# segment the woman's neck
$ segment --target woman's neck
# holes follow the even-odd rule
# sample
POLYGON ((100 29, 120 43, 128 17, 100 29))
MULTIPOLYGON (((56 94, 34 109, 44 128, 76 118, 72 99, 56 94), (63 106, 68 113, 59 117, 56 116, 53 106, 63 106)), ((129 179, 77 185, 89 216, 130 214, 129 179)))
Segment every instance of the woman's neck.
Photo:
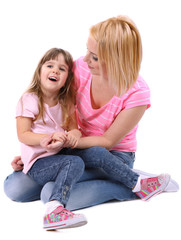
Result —
POLYGON ((109 102, 116 94, 115 90, 109 85, 108 80, 101 78, 96 76, 95 78, 95 75, 92 79, 91 83, 90 90, 91 103, 93 108, 97 109, 103 106, 109 102))

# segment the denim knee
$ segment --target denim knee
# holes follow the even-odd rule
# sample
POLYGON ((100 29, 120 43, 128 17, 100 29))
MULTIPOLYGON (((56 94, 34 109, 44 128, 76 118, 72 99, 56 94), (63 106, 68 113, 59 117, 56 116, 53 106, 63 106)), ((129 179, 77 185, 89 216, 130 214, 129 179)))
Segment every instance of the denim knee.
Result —
POLYGON ((4 184, 4 191, 8 198, 9 198, 14 201, 21 202, 28 202, 38 200, 40 199, 40 194, 42 187, 35 182, 27 175, 20 171, 18 172, 14 172, 5 179, 4 184))
POLYGON ((104 161, 106 160, 107 156, 107 154, 110 154, 108 149, 107 151, 107 149, 103 147, 95 146, 96 147, 87 148, 89 149, 84 149, 81 153, 80 157, 82 157, 84 161, 86 166, 89 167, 98 167, 100 168, 104 166, 104 161))
POLYGON ((103 170, 106 162, 107 162, 106 159, 110 159, 110 151, 103 147, 95 146, 97 147, 93 147, 89 148, 89 151, 87 151, 85 157, 84 162, 85 160, 86 166, 88 166, 89 168, 89 164, 93 163, 93 166, 90 167, 96 167, 103 168, 103 170), (90 157, 88 156, 89 154, 90 156, 90 157))
POLYGON ((84 162, 81 157, 77 156, 70 155, 69 157, 68 155, 69 159, 69 170, 71 174, 76 180, 77 182, 81 176, 82 176, 85 169, 85 165, 84 162))
POLYGON ((95 147, 91 147, 87 149, 86 150, 86 151, 91 152, 96 152, 99 156, 99 154, 104 153, 108 151, 110 150, 108 150, 104 147, 98 146, 93 146, 95 147))
POLYGON ((77 156, 71 156, 70 155, 70 159, 72 157, 71 162, 72 167, 71 168, 73 171, 75 175, 76 172, 76 175, 80 176, 79 178, 82 176, 85 169, 85 165, 84 162, 81 157, 77 156))

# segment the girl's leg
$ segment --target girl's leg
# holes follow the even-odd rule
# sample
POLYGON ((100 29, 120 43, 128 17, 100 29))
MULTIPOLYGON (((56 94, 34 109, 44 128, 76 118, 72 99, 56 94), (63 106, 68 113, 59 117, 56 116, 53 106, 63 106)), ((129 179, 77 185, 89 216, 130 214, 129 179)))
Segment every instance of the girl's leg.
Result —
POLYGON ((39 185, 34 181, 27 175, 22 172, 23 171, 17 171, 19 172, 14 172, 5 179, 4 184, 4 191, 5 193, 11 200, 19 202, 29 202, 33 201, 38 200, 40 199, 40 195, 42 187, 42 186, 39 185))
POLYGON ((91 148, 80 150, 82 149, 76 149, 70 150, 69 154, 80 156, 83 160, 85 164, 86 167, 91 168, 100 168, 106 173, 113 179, 118 181, 126 186, 131 189, 135 186, 138 181, 139 175, 135 172, 131 170, 130 166, 128 166, 128 164, 134 157, 134 153, 125 152, 113 151, 109 151, 106 149, 102 147, 91 147, 91 148))
POLYGON ((49 157, 42 158, 36 161, 28 173, 31 177, 41 185, 43 185, 50 181, 54 181, 52 192, 46 205, 46 212, 44 218, 44 229, 50 230, 51 229, 80 226, 86 224, 87 222, 86 218, 81 214, 74 214, 63 207, 66 205, 69 198, 70 192, 73 186, 79 179, 83 173, 84 169, 84 164, 81 158, 77 156, 62 155, 58 155, 49 156, 49 157))
POLYGON ((82 149, 77 149, 69 150, 71 154, 79 156, 83 159, 86 167, 91 167, 100 168, 104 170, 111 178, 118 181, 123 184, 129 188, 142 199, 146 201, 164 191, 170 181, 170 176, 167 174, 163 174, 155 177, 142 179, 140 175, 133 171, 127 164, 127 163, 134 153, 127 152, 113 151, 109 151, 102 147, 91 147, 91 148, 80 150, 82 149))
MULTIPOLYGON (((164 192, 177 192, 179 189, 179 185, 175 180, 171 178, 168 185, 167 186, 164 190, 164 192)), ((133 171, 140 175, 142 179, 147 178, 155 177, 159 175, 158 174, 154 174, 145 172, 140 170, 134 169, 133 170, 133 171)))
MULTIPOLYGON (((75 184, 71 192, 70 197, 66 206, 70 210, 75 210, 92 206, 96 205, 112 200, 117 200, 121 201, 138 199, 138 197, 128 188, 122 184, 110 179, 108 175, 101 169, 97 168, 91 168, 85 170, 83 174, 78 183, 75 184)), ((48 182, 43 188, 41 192, 41 200, 45 203, 47 202, 52 192, 54 186, 54 182, 48 182)), ((134 159, 134 154, 129 153, 130 157, 125 159, 125 163, 131 168, 133 167, 134 159)))
POLYGON ((60 155, 56 154, 58 155, 54 155, 47 157, 42 158, 36 161, 28 173, 29 176, 40 185, 44 186, 47 182, 51 181, 55 182, 53 190, 51 195, 49 199, 49 201, 53 200, 57 200, 62 203, 60 204, 66 205, 67 202, 73 185, 78 181, 83 173, 84 169, 84 164, 81 158, 77 156, 65 155, 60 155))

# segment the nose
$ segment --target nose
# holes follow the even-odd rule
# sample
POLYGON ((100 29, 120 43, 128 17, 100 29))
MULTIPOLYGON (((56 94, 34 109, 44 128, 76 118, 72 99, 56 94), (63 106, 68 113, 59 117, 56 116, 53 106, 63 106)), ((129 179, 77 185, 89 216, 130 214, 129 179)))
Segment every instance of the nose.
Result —
POLYGON ((52 71, 54 72, 52 73, 59 74, 60 72, 60 71, 58 67, 54 67, 52 71))
POLYGON ((91 52, 87 51, 85 57, 84 55, 83 61, 88 63, 90 60, 90 53, 91 52))

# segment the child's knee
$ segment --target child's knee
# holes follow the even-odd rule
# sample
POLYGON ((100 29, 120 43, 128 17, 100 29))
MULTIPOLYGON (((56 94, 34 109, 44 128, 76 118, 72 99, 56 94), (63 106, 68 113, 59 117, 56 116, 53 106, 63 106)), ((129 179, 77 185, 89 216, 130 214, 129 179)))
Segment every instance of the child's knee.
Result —
POLYGON ((77 156, 74 156, 74 158, 72 162, 74 165, 74 167, 73 168, 79 172, 80 172, 82 176, 83 173, 85 168, 85 166, 84 162, 81 157, 77 156))

